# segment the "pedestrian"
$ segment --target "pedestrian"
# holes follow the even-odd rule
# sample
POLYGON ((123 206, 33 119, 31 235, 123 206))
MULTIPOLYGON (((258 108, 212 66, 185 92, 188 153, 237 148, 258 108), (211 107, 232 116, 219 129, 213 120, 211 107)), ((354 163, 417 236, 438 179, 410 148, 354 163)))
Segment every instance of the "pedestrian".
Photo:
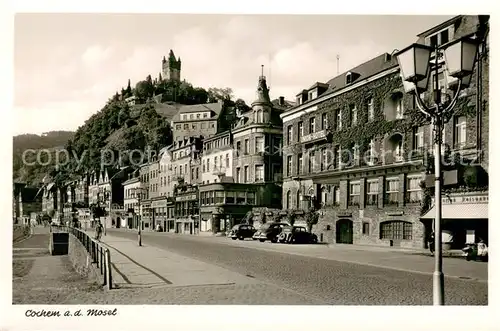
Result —
POLYGON ((428 244, 431 254, 433 254, 435 249, 435 235, 433 231, 430 235, 428 242, 428 244))
POLYGON ((96 225, 96 230, 95 228, 96 234, 96 235, 95 239, 100 241, 102 233, 103 227, 102 229, 102 225, 100 221, 98 221, 96 225))

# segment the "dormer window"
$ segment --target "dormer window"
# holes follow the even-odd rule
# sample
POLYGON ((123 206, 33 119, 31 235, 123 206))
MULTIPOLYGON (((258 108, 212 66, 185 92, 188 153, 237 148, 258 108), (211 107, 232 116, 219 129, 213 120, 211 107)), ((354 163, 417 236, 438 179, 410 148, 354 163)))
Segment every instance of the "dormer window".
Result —
POLYGON ((455 27, 452 25, 425 38, 426 42, 426 44, 432 47, 435 47, 440 46, 447 43, 454 38, 455 27))
POLYGON ((346 75, 346 85, 348 85, 352 83, 352 80, 353 76, 351 72, 348 72, 346 75))

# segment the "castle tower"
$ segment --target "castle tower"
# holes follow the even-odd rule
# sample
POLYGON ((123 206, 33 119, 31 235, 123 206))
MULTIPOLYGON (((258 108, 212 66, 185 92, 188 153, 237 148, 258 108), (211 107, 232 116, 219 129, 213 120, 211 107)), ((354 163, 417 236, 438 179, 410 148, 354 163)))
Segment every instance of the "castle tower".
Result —
POLYGON ((181 63, 180 56, 177 60, 172 50, 170 50, 168 60, 167 60, 164 55, 162 62, 162 75, 164 80, 173 80, 180 81, 181 73, 181 63))
POLYGON ((266 78, 263 74, 263 64, 262 66, 262 73, 259 78, 258 85, 256 93, 256 100, 252 102, 251 106, 255 123, 269 123, 271 119, 272 104, 270 100, 268 86, 267 88, 266 78))

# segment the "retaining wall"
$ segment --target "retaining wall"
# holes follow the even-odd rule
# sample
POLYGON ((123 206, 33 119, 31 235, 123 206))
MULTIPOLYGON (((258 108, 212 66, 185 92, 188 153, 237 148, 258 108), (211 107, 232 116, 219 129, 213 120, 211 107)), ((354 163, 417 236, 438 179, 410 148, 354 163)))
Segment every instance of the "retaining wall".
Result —
POLYGON ((101 275, 98 269, 92 263, 92 261, 84 246, 82 244, 73 234, 69 234, 69 257, 71 261, 76 272, 83 276, 88 278, 89 281, 94 282, 98 284, 103 284, 103 275, 101 275))

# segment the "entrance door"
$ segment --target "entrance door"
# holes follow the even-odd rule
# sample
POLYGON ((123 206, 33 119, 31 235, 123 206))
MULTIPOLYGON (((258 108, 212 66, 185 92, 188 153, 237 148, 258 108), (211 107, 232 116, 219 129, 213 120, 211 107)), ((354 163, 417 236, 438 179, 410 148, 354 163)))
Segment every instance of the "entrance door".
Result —
POLYGON ((336 226, 336 243, 347 244, 353 244, 353 223, 351 220, 345 219, 341 219, 337 221, 336 226))
POLYGON ((120 228, 121 226, 121 218, 119 217, 116 218, 116 222, 115 224, 116 228, 120 228))

